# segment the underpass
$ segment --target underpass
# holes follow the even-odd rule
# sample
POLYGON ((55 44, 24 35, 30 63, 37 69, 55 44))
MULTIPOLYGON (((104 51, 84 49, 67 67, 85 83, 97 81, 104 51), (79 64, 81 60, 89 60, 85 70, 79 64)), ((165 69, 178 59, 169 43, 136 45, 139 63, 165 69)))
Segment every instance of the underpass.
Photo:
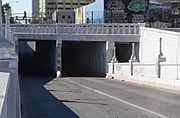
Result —
POLYGON ((106 72, 106 42, 100 42, 96 41, 92 42, 88 41, 63 41, 62 44, 62 75, 65 76, 105 76, 106 72))
POLYGON ((55 75, 56 73, 56 41, 43 41, 33 40, 25 41, 19 40, 18 55, 19 53, 19 74, 22 75, 55 75))
MULTIPOLYGON (((106 72, 106 42, 95 42, 85 41, 62 41, 61 57, 60 57, 62 61, 61 64, 62 72, 62 76, 105 76, 106 72)), ((25 41, 19 40, 19 45, 18 49, 19 55, 19 74, 22 75, 26 74, 33 75, 33 74, 38 75, 50 75, 55 76, 56 74, 56 68, 57 62, 56 58, 57 54, 56 43, 58 43, 54 40, 50 41, 45 40, 43 41, 33 40, 25 41)))

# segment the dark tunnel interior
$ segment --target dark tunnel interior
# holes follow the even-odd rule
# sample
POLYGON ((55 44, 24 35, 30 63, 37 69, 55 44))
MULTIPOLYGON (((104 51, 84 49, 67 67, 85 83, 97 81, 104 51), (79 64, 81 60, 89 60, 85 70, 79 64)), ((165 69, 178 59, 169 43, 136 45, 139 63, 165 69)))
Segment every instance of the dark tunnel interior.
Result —
POLYGON ((19 75, 55 75, 56 71, 56 41, 23 41, 19 40, 19 45, 18 49, 19 59, 19 75))
MULTIPOLYGON (((106 72, 106 44, 105 42, 101 42, 73 41, 63 41, 62 44, 62 58, 61 56, 62 62, 62 75, 63 77, 72 76, 82 76, 80 77, 88 76, 92 77, 93 76, 105 76, 106 72)), ((19 54, 19 75, 44 75, 42 76, 48 75, 55 76, 56 74, 56 41, 40 41, 36 40, 32 41, 23 41, 19 40, 18 52, 19 54)))
POLYGON ((65 76, 90 76, 88 77, 95 76, 105 76, 106 70, 106 43, 104 42, 99 42, 75 41, 63 41, 62 45, 62 75, 65 76))

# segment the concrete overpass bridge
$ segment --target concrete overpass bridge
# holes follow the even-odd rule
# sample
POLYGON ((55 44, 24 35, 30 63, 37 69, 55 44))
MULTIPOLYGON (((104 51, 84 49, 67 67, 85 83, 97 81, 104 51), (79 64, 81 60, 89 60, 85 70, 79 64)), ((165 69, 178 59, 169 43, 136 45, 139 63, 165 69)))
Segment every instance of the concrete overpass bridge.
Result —
MULTIPOLYGON (((57 70, 62 72, 62 76, 105 76, 106 72, 107 63, 111 61, 114 54, 114 50, 116 47, 116 54, 118 61, 128 62, 131 56, 136 54, 131 52, 135 52, 138 50, 140 35, 140 28, 144 24, 12 24, 9 29, 11 32, 7 35, 13 38, 16 42, 16 48, 19 54, 19 68, 20 72, 26 70, 26 72, 32 72, 32 70, 36 71, 37 73, 41 73, 37 70, 41 70, 43 74, 44 73, 55 74, 57 70), (135 51, 130 51, 133 49, 135 51)), ((136 53, 138 58, 139 53, 136 53)))

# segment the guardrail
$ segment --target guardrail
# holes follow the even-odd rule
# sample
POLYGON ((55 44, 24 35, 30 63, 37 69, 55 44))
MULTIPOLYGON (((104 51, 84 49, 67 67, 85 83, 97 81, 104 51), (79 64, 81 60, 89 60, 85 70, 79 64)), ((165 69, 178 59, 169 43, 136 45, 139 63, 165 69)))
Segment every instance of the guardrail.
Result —
POLYGON ((47 33, 64 34, 139 34, 140 32, 139 30, 141 26, 144 26, 144 24, 140 24, 136 23, 130 24, 120 23, 122 24, 11 24, 11 32, 14 33, 44 33, 49 34, 47 33))

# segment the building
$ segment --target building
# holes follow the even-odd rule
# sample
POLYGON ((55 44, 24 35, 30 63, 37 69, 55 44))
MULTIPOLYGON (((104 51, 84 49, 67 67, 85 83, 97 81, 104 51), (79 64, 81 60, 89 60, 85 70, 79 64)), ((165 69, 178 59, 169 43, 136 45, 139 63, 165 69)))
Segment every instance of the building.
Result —
POLYGON ((88 23, 104 23, 104 0, 95 0, 97 1, 93 3, 83 7, 76 9, 76 20, 75 20, 77 24, 88 23))
POLYGON ((77 21, 82 21, 82 19, 86 19, 87 23, 90 21, 89 23, 122 23, 126 22, 131 23, 131 22, 135 23, 144 22, 144 13, 145 13, 147 9, 149 4, 149 0, 99 0, 96 3, 86 6, 85 11, 86 12, 84 16, 86 18, 78 18, 79 20, 77 21))
MULTIPOLYGON (((55 12, 59 12, 54 14, 58 14, 58 16, 58 17, 62 17, 59 19, 67 19, 65 18, 70 16, 67 13, 73 14, 69 11, 74 12, 74 9, 87 5, 95 1, 96 0, 34 0, 32 1, 33 11, 33 16, 35 17, 39 16, 37 17, 43 18, 43 21, 46 21, 48 19, 52 19, 52 14, 55 12), (68 12, 65 11, 68 10, 68 12), (61 14, 63 15, 59 16, 61 14), (66 13, 63 13, 64 12, 66 13)), ((56 19, 53 19, 57 21, 57 16, 56 19)))
POLYGON ((170 0, 151 0, 147 11, 146 12, 145 17, 146 15, 145 20, 146 24, 147 22, 147 26, 154 27, 160 27, 158 28, 167 27, 180 27, 180 1, 170 0))
POLYGON ((55 11, 52 15, 52 19, 53 23, 74 23, 75 21, 75 14, 74 10, 57 10, 59 11, 55 11))
POLYGON ((39 0, 32 0, 32 17, 35 18, 39 17, 39 0))

